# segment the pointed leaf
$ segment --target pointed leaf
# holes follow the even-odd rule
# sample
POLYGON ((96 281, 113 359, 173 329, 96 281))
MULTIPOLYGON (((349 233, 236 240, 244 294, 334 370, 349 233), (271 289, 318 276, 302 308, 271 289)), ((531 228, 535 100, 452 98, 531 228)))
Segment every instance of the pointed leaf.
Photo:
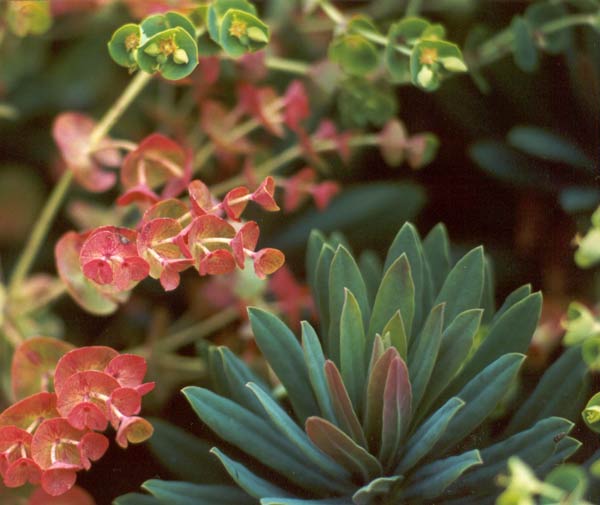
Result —
POLYGON ((429 265, 433 284, 434 292, 438 292, 441 288, 451 268, 450 259, 450 244, 446 228, 442 223, 438 223, 428 234, 423 241, 423 247, 424 255, 429 265))
POLYGON ((435 305, 446 301, 445 317, 447 322, 453 321, 460 313, 473 308, 478 308, 481 300, 484 282, 484 258, 482 246, 472 250, 460 259, 449 273, 435 301, 435 305))
POLYGON ((345 299, 340 320, 340 365, 342 378, 356 412, 360 415, 362 411, 366 378, 366 364, 364 359, 366 347, 365 333, 362 319, 361 310, 356 299, 351 291, 345 289, 345 299))
POLYGON ((406 444, 402 459, 394 472, 396 474, 403 474, 415 467, 420 460, 427 456, 438 440, 444 434, 449 423, 459 410, 464 407, 465 403, 459 398, 453 397, 427 419, 409 439, 406 444))
POLYGON ((391 490, 403 480, 403 476, 393 476, 389 477, 380 477, 370 482, 361 488, 353 495, 352 500, 355 505, 368 505, 372 503, 376 503, 389 495, 391 490))
POLYGON ((394 261, 384 275, 378 290, 376 296, 370 321, 368 335, 373 335, 378 332, 383 335, 382 331, 387 322, 392 318, 396 311, 400 311, 405 328, 411 328, 415 309, 415 288, 411 273, 411 268, 407 256, 404 252, 398 259, 394 261))
POLYGON ((404 323, 400 311, 397 311, 387 323, 383 330, 382 335, 387 344, 389 338, 389 345, 394 346, 398 351, 403 360, 407 361, 408 347, 407 336, 404 323))
POLYGON ((506 298, 502 305, 494 315, 494 322, 498 319, 509 309, 514 305, 525 298, 530 295, 532 289, 531 284, 526 284, 521 286, 510 293, 506 298))
POLYGON ((321 416, 335 424, 336 420, 324 370, 325 359, 318 336, 312 326, 307 321, 302 321, 302 345, 311 385, 316 399, 321 411, 321 416))
POLYGON ((445 433, 437 444, 435 450, 440 454, 444 453, 470 433, 490 414, 509 389, 510 384, 516 377, 525 356, 517 353, 510 353, 501 357, 488 366, 469 382, 457 396, 465 401, 466 405, 452 420, 445 433))
POLYGON ((359 267, 365 283, 370 303, 373 304, 381 281, 383 265, 378 255, 371 251, 367 250, 362 252, 359 258, 359 267))
POLYGON ((329 422, 319 417, 311 417, 307 419, 305 428, 308 436, 314 444, 331 457, 350 472, 353 477, 360 477, 361 481, 366 482, 381 475, 383 471, 377 459, 369 453, 362 447, 358 445, 347 435, 336 426, 329 422))
MULTIPOLYGON (((276 402, 259 387, 255 384, 249 382, 247 386, 260 402, 275 428, 300 451, 313 468, 318 468, 319 472, 336 483, 340 483, 347 484, 350 476, 342 467, 313 445, 305 433, 285 412, 276 402)), ((341 488, 332 482, 332 487, 341 488)))
POLYGON ((330 269, 335 253, 332 247, 326 244, 322 249, 318 259, 313 290, 315 296, 315 300, 319 313, 319 318, 323 345, 327 355, 333 358, 332 349, 332 345, 328 333, 330 322, 329 289, 329 283, 330 269))
POLYGON ((288 497, 292 496, 281 488, 255 475, 245 466, 231 459, 215 447, 210 452, 217 456, 235 483, 247 493, 255 498, 260 498, 266 496, 275 496, 288 497))
POLYGON ((163 503, 167 503, 170 505, 213 505, 218 502, 221 505, 256 505, 256 500, 245 493, 238 488, 233 486, 211 485, 200 485, 186 482, 166 481, 155 479, 150 479, 141 486, 163 503))
POLYGON ((258 346, 275 373, 287 391, 290 401, 299 420, 303 423, 307 417, 318 413, 319 409, 311 388, 307 367, 304 361, 304 355, 301 347, 295 336, 281 320, 268 312, 255 308, 250 308, 248 312, 253 331, 258 346))

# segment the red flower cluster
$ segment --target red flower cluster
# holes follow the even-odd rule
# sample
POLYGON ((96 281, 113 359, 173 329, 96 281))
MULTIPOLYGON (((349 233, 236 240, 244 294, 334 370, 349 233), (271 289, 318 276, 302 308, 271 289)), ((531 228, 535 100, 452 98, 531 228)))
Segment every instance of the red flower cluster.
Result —
POLYGON ((49 495, 58 496, 72 488, 76 480, 76 471, 91 468, 91 462, 100 459, 110 444, 105 436, 97 432, 106 430, 109 422, 116 431, 116 441, 123 449, 130 443, 143 442, 151 436, 153 429, 150 423, 137 415, 141 409, 141 397, 154 389, 154 383, 143 383, 146 367, 145 360, 138 356, 119 353, 108 347, 96 346, 70 350, 60 358, 52 370, 52 357, 64 349, 64 344, 48 338, 37 338, 26 341, 15 353, 13 360, 13 375, 28 370, 28 381, 49 388, 52 375, 55 392, 41 391, 25 397, 0 413, 0 473, 6 487, 18 487, 27 483, 38 485, 49 495))

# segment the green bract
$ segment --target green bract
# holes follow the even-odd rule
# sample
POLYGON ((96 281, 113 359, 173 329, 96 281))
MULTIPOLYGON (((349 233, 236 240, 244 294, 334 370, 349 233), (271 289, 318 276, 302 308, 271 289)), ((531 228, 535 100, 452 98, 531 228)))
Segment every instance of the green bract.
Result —
POLYGON ((108 43, 108 48, 111 58, 119 65, 130 68, 137 67, 136 57, 137 49, 142 41, 142 32, 140 26, 136 24, 130 23, 123 26, 116 30, 108 43))
POLYGON ((190 74, 198 63, 198 52, 195 40, 181 26, 160 32, 149 38, 137 51, 137 61, 142 70, 149 73, 160 72, 165 79, 174 80, 183 78, 190 74))
MULTIPOLYGON (((211 449, 213 460, 200 443, 195 460, 205 466, 220 463, 230 478, 219 475, 193 483, 152 480, 143 485, 160 503, 308 505, 491 504, 499 493, 494 483, 497 475, 506 471, 508 459, 514 455, 543 477, 579 447, 579 441, 567 436, 574 424, 563 416, 577 417, 579 402, 587 393, 587 372, 578 347, 570 349, 548 370, 527 401, 518 406, 502 434, 486 424, 515 382, 540 314, 542 298, 527 285, 514 291, 496 312, 489 266, 480 246, 453 262, 445 228, 439 224, 422 241, 413 225, 405 224, 395 238, 383 263, 363 271, 339 235, 329 240, 317 231, 310 236, 307 258, 307 274, 321 321, 318 331, 304 321, 300 339, 276 316, 260 309, 249 309, 250 320, 257 344, 281 385, 275 389, 226 348, 212 348, 207 358, 216 393, 200 387, 185 387, 184 393, 196 413, 228 446, 211 449)), ((166 441, 154 440, 154 450, 175 470, 166 441)), ((141 495, 130 495, 119 504, 143 503, 141 495)), ((175 473, 190 474, 185 464, 175 473)))
POLYGON ((437 89, 445 72, 461 72, 468 71, 460 50, 455 44, 439 40, 422 39, 413 49, 410 59, 410 68, 413 85, 414 84, 427 91, 433 91, 437 89))
POLYGON ((377 126, 382 126, 396 114, 398 107, 396 96, 392 88, 383 82, 372 82, 366 79, 362 79, 358 78, 350 78, 343 82, 338 99, 338 108, 344 125, 348 127, 364 127, 369 124, 377 126))
POLYGON ((345 34, 334 39, 329 48, 329 57, 338 63, 346 73, 356 76, 362 76, 376 69, 379 63, 379 55, 375 45, 361 35, 345 34))
POLYGON ((219 44, 229 55, 237 57, 249 52, 253 52, 263 49, 269 41, 269 27, 256 16, 256 8, 246 0, 215 0, 208 9, 207 20, 209 33, 212 39, 219 44))
POLYGON ((185 16, 176 12, 168 12, 164 14, 158 14, 152 15, 146 18, 141 22, 140 26, 143 32, 144 37, 143 44, 148 39, 153 36, 168 29, 179 27, 184 29, 192 38, 196 37, 195 27, 191 21, 185 16))

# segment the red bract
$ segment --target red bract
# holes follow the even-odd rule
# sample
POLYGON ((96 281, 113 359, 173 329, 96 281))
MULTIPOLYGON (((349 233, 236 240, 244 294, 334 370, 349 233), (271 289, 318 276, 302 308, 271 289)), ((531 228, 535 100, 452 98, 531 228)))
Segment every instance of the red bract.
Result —
POLYGON ((90 137, 96 125, 92 119, 80 113, 68 112, 58 116, 53 125, 53 136, 69 169, 73 171, 74 177, 87 190, 95 192, 102 192, 112 187, 116 181, 115 173, 103 171, 100 166, 116 166, 122 161, 118 150, 111 148, 111 143, 109 138, 102 139, 92 146, 90 137))
POLYGON ((296 132, 301 128, 301 122, 308 118, 310 115, 310 109, 308 97, 304 85, 299 80, 294 80, 287 89, 284 98, 285 109, 284 112, 284 120, 286 125, 292 130, 296 132))
POLYGON ((273 273, 283 266, 285 259, 284 254, 279 250, 271 248, 266 248, 260 250, 253 254, 253 260, 255 272, 259 278, 264 278, 268 275, 273 273))
POLYGON ((314 135, 315 139, 330 140, 334 142, 338 153, 342 160, 347 163, 349 160, 351 155, 349 142, 352 135, 350 132, 338 132, 334 122, 325 118, 320 124, 314 135))
POLYGON ((272 176, 267 176, 264 180, 251 196, 251 199, 266 210, 271 212, 281 210, 274 199, 275 185, 275 181, 272 176))
POLYGON ((0 414, 0 427, 11 426, 17 427, 32 433, 43 420, 58 417, 58 412, 56 408, 56 396, 54 393, 40 392, 25 398, 10 406, 0 414))
POLYGON ((324 181, 320 183, 313 186, 310 190, 311 195, 312 195, 316 205, 319 210, 323 210, 327 208, 332 198, 339 193, 340 189, 339 184, 333 181, 324 181))
POLYGON ((269 113, 268 108, 277 98, 274 89, 267 87, 258 88, 248 84, 242 84, 238 90, 240 104, 247 113, 253 116, 272 134, 279 137, 283 137, 284 133, 281 123, 282 119, 280 114, 269 113))
POLYGON ((253 252, 258 242, 260 230, 256 222, 252 221, 249 221, 239 230, 231 241, 230 245, 232 249, 234 259, 239 268, 243 269, 245 264, 245 257, 247 252, 253 252))
POLYGON ((281 183, 285 187, 284 206, 286 211, 290 212, 298 208, 307 195, 312 196, 318 209, 323 211, 329 204, 331 198, 337 194, 340 189, 338 184, 333 181, 326 181, 316 184, 317 174, 311 167, 305 167, 291 177, 281 183))
POLYGON ((135 231, 120 227, 106 226, 94 230, 85 241, 81 247, 80 256, 81 267, 85 276, 100 285, 110 285, 121 291, 130 290, 141 280, 149 275, 149 266, 147 262, 138 256, 136 241, 137 235, 135 231))
POLYGON ((124 448, 128 447, 128 443, 140 443, 148 439, 153 434, 153 427, 148 421, 140 417, 134 417, 125 418, 117 431, 116 440, 119 445, 124 448))
POLYGON ((296 326, 300 324, 302 311, 307 311, 314 315, 315 311, 313 301, 310 291, 307 285, 300 284, 294 277, 291 271, 285 265, 274 273, 269 282, 269 289, 274 294, 279 310, 286 315, 289 322, 296 326))
POLYGON ((12 426, 5 426, 0 429, 0 475, 4 476, 8 468, 16 461, 22 458, 30 457, 31 454, 30 449, 32 436, 28 431, 12 426))
POLYGON ((236 188, 235 188, 228 192, 223 200, 222 205, 223 209, 229 218, 236 221, 240 221, 240 217, 244 211, 250 198, 249 196, 250 192, 246 187, 241 186, 236 188))
POLYGON ((159 187, 164 186, 161 197, 167 198, 179 195, 185 188, 191 177, 191 168, 192 160, 191 153, 167 137, 160 134, 152 134, 144 139, 135 150, 130 152, 123 161, 121 172, 121 182, 127 191, 118 202, 123 204, 135 201, 153 201, 155 195, 154 190, 159 187))
POLYGON ((91 370, 102 371, 108 366, 112 359, 119 355, 117 351, 107 346, 89 346, 87 347, 75 349, 69 352, 60 359, 55 370, 54 381, 55 390, 59 395, 62 390, 64 384, 69 377, 78 372, 91 370))
POLYGON ((201 275, 212 274, 221 274, 229 272, 235 269, 235 262, 231 253, 227 250, 231 240, 235 235, 235 231, 233 227, 224 220, 216 216, 207 214, 194 219, 188 235, 188 242, 190 250, 194 259, 195 265, 201 275))
POLYGON ((95 502, 89 493, 77 486, 73 486, 69 491, 57 497, 47 494, 42 488, 38 488, 30 497, 26 505, 95 505, 95 502))
POLYGON ((29 482, 34 485, 39 483, 42 477, 42 473, 38 465, 30 458, 19 458, 8 466, 3 476, 5 485, 10 488, 15 487, 19 487, 29 482))
POLYGON ((201 123, 202 129, 209 137, 215 146, 217 154, 227 157, 231 157, 233 155, 249 153, 252 149, 250 142, 244 138, 232 140, 229 137, 230 132, 235 126, 240 116, 241 106, 229 112, 218 102, 210 100, 206 100, 202 103, 201 114, 201 123))

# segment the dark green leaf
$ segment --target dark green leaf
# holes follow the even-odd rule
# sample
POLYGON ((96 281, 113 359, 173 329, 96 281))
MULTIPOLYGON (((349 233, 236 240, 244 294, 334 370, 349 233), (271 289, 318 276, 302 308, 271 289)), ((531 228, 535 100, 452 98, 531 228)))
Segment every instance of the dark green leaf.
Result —
POLYGON ((214 464, 214 458, 210 454, 210 445, 197 437, 190 434, 184 430, 158 418, 151 418, 150 421, 154 428, 154 432, 148 443, 151 450, 165 467, 177 477, 183 480, 196 483, 229 483, 230 481, 226 473, 220 468, 214 464))
POLYGON ((161 505, 161 502, 152 496, 139 493, 129 493, 119 497, 115 500, 113 502, 114 505, 161 505))
POLYGON ((436 445, 435 451, 439 454, 444 453, 470 433, 485 420, 505 395, 517 374, 525 356, 517 353, 513 353, 504 355, 488 366, 469 382, 457 396, 465 401, 465 406, 452 420, 445 433, 436 445))
POLYGON ((535 42, 532 28, 526 19, 520 16, 515 16, 512 21, 510 26, 513 36, 514 61, 519 68, 525 72, 532 72, 537 69, 539 62, 539 57, 535 42))
POLYGON ((321 332, 321 336, 323 340, 323 345, 327 354, 331 356, 332 350, 327 331, 328 331, 330 318, 329 297, 329 280, 331 264, 335 253, 334 249, 326 244, 322 249, 317 262, 313 291, 319 314, 321 332))
POLYGON ((328 55, 331 60, 337 62, 347 74, 355 76, 363 76, 371 72, 377 68, 379 64, 379 54, 375 45, 363 36, 356 34, 344 34, 335 38, 329 47, 328 55))
POLYGON ((403 476, 392 476, 390 477, 381 477, 373 480, 355 492, 352 498, 352 503, 356 505, 368 505, 379 502, 383 499, 385 500, 393 489, 397 487, 403 480, 403 476))
POLYGON ((236 487, 215 485, 199 485, 185 482, 167 481, 153 479, 145 482, 142 487, 151 493, 162 503, 166 505, 213 505, 218 502, 221 505, 255 505, 257 501, 236 487))
POLYGON ((250 308, 248 311, 251 325, 258 346, 286 390, 295 412, 302 424, 306 418, 319 413, 319 409, 311 389, 308 372, 301 346, 295 336, 283 322, 272 314, 257 308, 250 308))
POLYGON ((368 250, 360 254, 358 265, 365 283, 370 303, 373 304, 380 284, 383 272, 383 265, 378 255, 372 251, 368 250))
POLYGON ((506 311, 525 298, 531 294, 531 284, 526 284, 516 289, 507 296, 504 302, 494 316, 493 322, 496 322, 506 311))

